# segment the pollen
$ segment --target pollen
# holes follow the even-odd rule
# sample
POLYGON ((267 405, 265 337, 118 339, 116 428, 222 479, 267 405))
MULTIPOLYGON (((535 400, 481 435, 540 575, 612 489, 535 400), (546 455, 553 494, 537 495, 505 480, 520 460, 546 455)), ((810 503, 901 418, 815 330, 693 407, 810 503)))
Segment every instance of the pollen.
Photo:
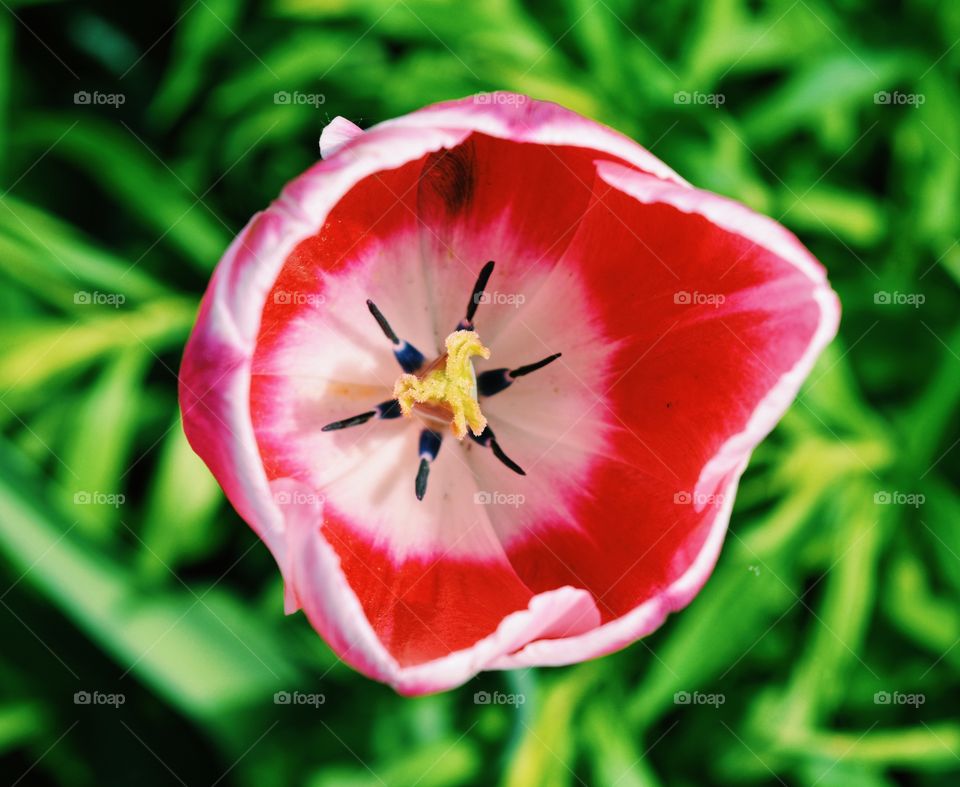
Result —
POLYGON ((421 374, 403 374, 396 381, 393 393, 400 406, 403 415, 409 417, 416 411, 436 419, 440 413, 443 418, 449 418, 451 429, 458 440, 466 437, 468 426, 474 435, 480 436, 487 424, 477 400, 477 381, 471 358, 478 356, 487 360, 491 351, 482 344, 478 334, 471 330, 458 330, 445 337, 445 354, 421 374))

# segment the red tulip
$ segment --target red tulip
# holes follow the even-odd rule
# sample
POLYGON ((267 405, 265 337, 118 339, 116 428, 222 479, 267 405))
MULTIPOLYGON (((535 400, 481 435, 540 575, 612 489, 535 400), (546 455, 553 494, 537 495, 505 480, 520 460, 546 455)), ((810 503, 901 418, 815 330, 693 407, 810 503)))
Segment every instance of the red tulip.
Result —
POLYGON ((500 92, 429 107, 363 131, 338 117, 320 137, 324 160, 290 183, 276 202, 252 219, 223 257, 207 290, 181 369, 180 397, 186 434, 238 511, 271 549, 285 578, 287 612, 300 609, 345 662, 407 695, 449 689, 485 669, 567 664, 609 653, 647 634, 694 597, 713 569, 727 526, 737 484, 753 449, 781 417, 839 322, 839 305, 820 265, 783 226, 725 198, 693 188, 642 147, 605 127, 552 104, 500 92))

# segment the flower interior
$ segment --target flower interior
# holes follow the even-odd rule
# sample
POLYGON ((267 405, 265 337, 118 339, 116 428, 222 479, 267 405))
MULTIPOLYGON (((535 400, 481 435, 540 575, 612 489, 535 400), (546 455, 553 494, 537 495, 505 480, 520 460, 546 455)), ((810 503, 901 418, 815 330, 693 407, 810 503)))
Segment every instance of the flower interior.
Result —
POLYGON ((623 647, 689 601, 708 575, 722 542, 738 479, 753 446, 772 428, 835 326, 836 306, 820 267, 787 232, 743 208, 656 172, 655 160, 628 143, 576 120, 589 136, 573 145, 570 115, 549 105, 509 110, 496 135, 461 127, 502 111, 452 105, 434 125, 416 119, 357 135, 315 169, 293 182, 270 209, 253 220, 222 266, 201 320, 212 326, 189 355, 185 402, 192 438, 285 569, 288 609, 302 607, 343 658, 412 692, 451 684, 485 667, 567 662, 623 647), (211 392, 194 408, 192 391, 211 392), (589 145, 608 138, 614 151, 589 145), (454 666, 438 674, 437 659, 454 666))
POLYGON ((444 352, 429 362, 421 351, 405 340, 401 340, 372 300, 366 300, 369 310, 386 337, 394 346, 394 355, 402 371, 393 388, 394 397, 362 413, 327 424, 321 430, 327 432, 363 425, 374 419, 390 419, 404 416, 418 421, 421 428, 419 440, 419 464, 415 478, 414 491, 418 501, 424 498, 431 463, 437 458, 446 426, 459 442, 468 436, 479 445, 490 448, 497 459, 519 476, 526 472, 504 452, 481 410, 479 398, 492 396, 506 390, 515 380, 541 368, 561 357, 559 351, 536 362, 512 369, 498 368, 486 370, 478 378, 472 360, 474 356, 489 360, 492 351, 482 345, 473 321, 495 263, 490 260, 482 269, 473 288, 464 316, 444 341, 444 352))

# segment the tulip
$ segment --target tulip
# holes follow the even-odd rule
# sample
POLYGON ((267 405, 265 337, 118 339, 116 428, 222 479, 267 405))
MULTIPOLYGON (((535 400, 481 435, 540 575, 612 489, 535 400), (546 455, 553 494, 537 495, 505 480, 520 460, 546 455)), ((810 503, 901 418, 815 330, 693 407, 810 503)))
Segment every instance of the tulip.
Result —
POLYGON ((559 106, 502 92, 430 106, 363 131, 339 117, 320 136, 322 161, 291 182, 267 210, 255 216, 230 246, 213 275, 184 355, 179 392, 185 432, 236 508, 273 553, 284 577, 286 612, 301 610, 342 660, 406 695, 452 689, 483 670, 573 663, 615 651, 648 634, 695 596, 716 564, 737 488, 752 450, 778 422, 838 325, 840 307, 819 263, 783 226, 723 197, 693 187, 634 141, 559 106))

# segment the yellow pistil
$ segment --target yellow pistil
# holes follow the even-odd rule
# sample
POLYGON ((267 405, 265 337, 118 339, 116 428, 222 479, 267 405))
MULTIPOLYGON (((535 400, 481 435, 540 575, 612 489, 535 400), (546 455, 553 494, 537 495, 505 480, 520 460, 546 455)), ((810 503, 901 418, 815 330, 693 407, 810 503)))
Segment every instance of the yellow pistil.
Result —
POLYGON ((475 331, 458 330, 448 335, 445 341, 446 353, 435 366, 421 377, 413 374, 404 374, 396 381, 393 394, 399 403, 404 416, 411 416, 416 405, 421 405, 421 410, 435 416, 438 412, 450 417, 452 431, 458 440, 466 436, 468 426, 475 436, 479 436, 487 424, 477 401, 476 377, 471 358, 477 356, 487 359, 491 356, 489 349, 484 347, 475 331))

